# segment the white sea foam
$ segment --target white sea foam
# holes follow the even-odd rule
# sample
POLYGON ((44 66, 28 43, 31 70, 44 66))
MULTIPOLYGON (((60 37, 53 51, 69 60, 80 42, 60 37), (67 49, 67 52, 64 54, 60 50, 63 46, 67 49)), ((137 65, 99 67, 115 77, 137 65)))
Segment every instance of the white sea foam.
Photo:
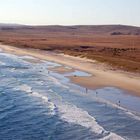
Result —
POLYGON ((29 93, 33 92, 32 91, 32 87, 29 86, 25 84, 24 85, 20 85, 14 88, 14 90, 18 90, 23 91, 29 93))
POLYGON ((61 105, 58 105, 58 111, 62 114, 60 115, 61 119, 62 119, 67 122, 80 125, 89 129, 93 132, 99 135, 100 134, 105 135, 105 137, 101 140, 125 140, 122 137, 114 133, 106 131, 103 127, 98 124, 95 118, 88 114, 89 113, 79 108, 74 105, 62 103, 61 105))
POLYGON ((123 111, 125 111, 123 112, 132 118, 137 119, 135 120, 140 120, 140 117, 138 113, 132 111, 121 106, 110 101, 108 101, 102 98, 95 97, 98 102, 104 103, 109 105, 115 108, 117 108, 123 111), (137 114, 138 114, 138 115, 137 116, 137 114))
POLYGON ((125 139, 118 135, 114 133, 110 133, 110 134, 98 140, 125 140, 125 139))
POLYGON ((135 120, 140 120, 140 113, 127 109, 119 105, 108 100, 104 99, 101 97, 97 97, 93 96, 93 94, 88 95, 90 94, 86 95, 88 94, 83 94, 84 93, 79 90, 73 89, 69 89, 72 91, 78 94, 81 93, 82 93, 82 97, 83 96, 88 96, 92 99, 97 101, 98 102, 106 104, 114 108, 120 109, 120 110, 124 111, 125 114, 132 118, 137 119, 135 120))
POLYGON ((31 56, 20 56, 20 58, 25 59, 37 59, 35 57, 31 56))
POLYGON ((68 89, 70 88, 66 85, 62 83, 57 79, 54 77, 50 76, 49 79, 53 81, 55 84, 64 88, 68 89))
POLYGON ((16 87, 15 90, 19 90, 24 91, 28 93, 32 93, 30 94, 36 97, 41 98, 44 102, 48 103, 48 107, 50 108, 51 114, 55 115, 53 114, 55 114, 55 110, 56 108, 55 104, 50 101, 47 96, 43 96, 43 95, 37 92, 33 92, 32 89, 33 88, 27 85, 23 85, 16 87))
POLYGON ((6 65, 6 63, 5 63, 1 61, 0 60, 0 65, 6 65))
POLYGON ((21 85, 19 86, 14 88, 14 90, 18 90, 23 91, 29 93, 33 96, 40 98, 44 101, 43 102, 47 103, 48 106, 51 112, 50 113, 51 115, 55 115, 56 113, 55 114, 56 105, 52 102, 50 102, 52 101, 48 99, 48 97, 41 94, 37 92, 33 92, 32 89, 33 88, 29 86, 24 84, 25 85, 21 85))
POLYGON ((45 61, 44 59, 43 63, 44 61, 45 66, 50 67, 56 67, 61 66, 63 65, 53 62, 49 61, 45 61))
MULTIPOLYGON (((94 117, 90 115, 89 114, 88 112, 83 110, 84 109, 79 108, 76 106, 72 104, 65 102, 64 103, 62 99, 59 102, 58 100, 56 105, 55 104, 51 102, 52 106, 52 110, 55 110, 56 107, 60 114, 61 119, 69 123, 77 124, 87 128, 89 129, 93 132, 97 134, 101 134, 105 136, 105 137, 100 140, 123 140, 125 139, 120 136, 114 133, 106 131, 102 126, 98 124, 98 123, 94 117)), ((50 89, 49 91, 53 92, 54 91, 50 89)), ((47 97, 45 96, 43 97, 41 98, 43 99, 45 97, 47 97)))
POLYGON ((49 101, 48 97, 41 94, 37 92, 32 91, 32 87, 29 86, 24 84, 25 85, 21 85, 13 89, 18 90, 24 91, 28 93, 31 93, 31 95, 42 99, 48 106, 50 110, 50 114, 53 115, 57 114, 56 113, 56 109, 60 112, 60 116, 62 120, 66 121, 66 122, 75 124, 80 125, 89 129, 93 132, 97 134, 101 134, 106 137, 100 140, 122 140, 124 139, 116 134, 112 133, 111 133, 107 131, 101 126, 98 124, 95 118, 88 114, 89 113, 85 111, 72 104, 66 103, 67 102, 62 102, 62 100, 58 102, 57 102, 56 106, 50 99, 49 101))
POLYGON ((51 99, 50 101, 47 96, 42 96, 44 95, 37 93, 39 92, 33 92, 32 95, 42 99, 44 102, 48 103, 48 106, 51 112, 50 113, 51 115, 55 115, 56 114, 55 109, 56 109, 56 105, 52 102, 51 103, 51 99))
POLYGON ((5 53, 1 53, 0 55, 2 56, 6 56, 8 58, 14 59, 18 59, 18 56, 11 54, 5 53))
POLYGON ((94 132, 98 134, 100 134, 105 131, 96 121, 95 118, 94 118, 88 114, 89 113, 81 109, 76 107, 75 105, 65 104, 61 104, 58 108, 58 109, 61 113, 61 118, 66 121, 70 123, 73 123, 78 124, 85 127, 89 128, 94 132))

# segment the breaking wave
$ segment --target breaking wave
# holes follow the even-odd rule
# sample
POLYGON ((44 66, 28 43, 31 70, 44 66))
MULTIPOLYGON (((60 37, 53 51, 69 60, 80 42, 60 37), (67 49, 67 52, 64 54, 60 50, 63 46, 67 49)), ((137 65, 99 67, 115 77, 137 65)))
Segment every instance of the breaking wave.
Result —
POLYGON ((49 99, 48 98, 48 97, 41 94, 37 92, 32 91, 32 87, 31 87, 27 85, 22 85, 15 88, 13 89, 18 90, 20 90, 31 94, 31 95, 39 98, 43 100, 42 101, 46 102, 51 112, 51 115, 55 115, 57 110, 60 117, 63 121, 74 124, 82 126, 88 129, 94 133, 94 134, 99 135, 102 137, 101 140, 124 140, 124 138, 114 133, 107 131, 100 125, 98 123, 95 118, 88 113, 89 112, 82 110, 84 109, 79 108, 76 106, 67 102, 60 101, 55 104, 49 99))

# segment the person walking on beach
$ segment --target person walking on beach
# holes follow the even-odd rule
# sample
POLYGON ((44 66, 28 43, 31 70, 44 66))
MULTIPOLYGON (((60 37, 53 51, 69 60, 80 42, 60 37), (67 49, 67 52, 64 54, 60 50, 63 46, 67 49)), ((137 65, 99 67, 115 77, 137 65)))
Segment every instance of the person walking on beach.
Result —
POLYGON ((118 104, 120 107, 120 103, 121 103, 119 99, 118 104))
POLYGON ((88 93, 88 89, 86 87, 86 93, 88 93))
POLYGON ((48 71, 48 74, 50 74, 50 71, 48 71))
POLYGON ((98 94, 98 93, 96 90, 96 98, 98 94))

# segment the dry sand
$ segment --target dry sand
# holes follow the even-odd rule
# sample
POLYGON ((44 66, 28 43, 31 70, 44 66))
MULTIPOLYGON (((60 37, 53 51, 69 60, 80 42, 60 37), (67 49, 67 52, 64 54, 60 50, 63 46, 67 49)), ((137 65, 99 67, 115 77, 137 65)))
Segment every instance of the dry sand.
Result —
MULTIPOLYGON (((28 55, 42 60, 46 60, 59 63, 73 68, 74 69, 76 69, 87 72, 93 75, 94 76, 88 77, 69 77, 74 83, 91 88, 97 88, 107 86, 112 86, 116 87, 130 91, 129 93, 133 95, 137 95, 140 96, 140 74, 136 74, 124 72, 116 70, 111 70, 107 67, 95 61, 89 60, 84 58, 74 57, 66 55, 43 51, 39 50, 27 49, 18 48, 10 46, 4 45, 0 45, 0 48, 4 51, 10 53, 12 53, 18 55, 28 55)), ((60 72, 61 72, 61 70, 57 71, 60 72)))

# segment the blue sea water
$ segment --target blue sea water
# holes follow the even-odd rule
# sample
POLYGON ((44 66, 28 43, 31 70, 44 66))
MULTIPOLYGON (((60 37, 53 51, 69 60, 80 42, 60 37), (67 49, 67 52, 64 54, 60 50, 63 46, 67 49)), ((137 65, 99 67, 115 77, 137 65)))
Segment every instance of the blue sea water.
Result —
MULTIPOLYGON (((93 90, 88 90, 88 93, 86 93, 84 88, 73 84, 62 74, 59 74, 54 72, 48 71, 48 67, 61 66, 55 63, 44 61, 40 63, 31 63, 24 60, 27 56, 22 57, 0 52, 0 140, 124 140, 122 139, 131 140, 140 140, 140 134, 139 132, 140 128, 140 98, 131 96, 125 93, 126 91, 112 87, 106 87, 101 89, 93 90), (116 102, 121 99, 121 106, 117 105, 116 102)), ((89 75, 82 72, 77 71, 73 74, 85 75, 85 76, 89 75)))

